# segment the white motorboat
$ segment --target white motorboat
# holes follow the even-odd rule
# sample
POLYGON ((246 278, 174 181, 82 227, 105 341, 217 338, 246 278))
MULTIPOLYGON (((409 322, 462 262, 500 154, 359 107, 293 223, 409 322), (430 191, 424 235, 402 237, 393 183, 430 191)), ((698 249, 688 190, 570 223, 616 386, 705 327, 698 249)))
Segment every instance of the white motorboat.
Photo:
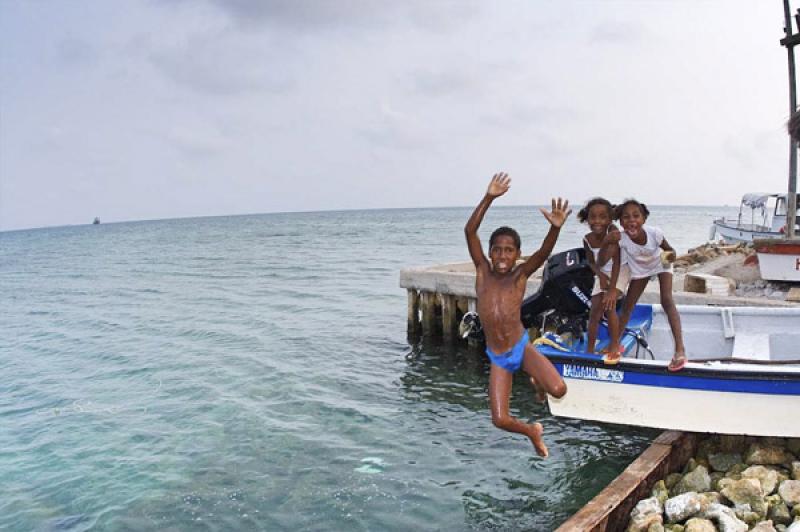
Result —
MULTIPOLYGON (((627 352, 616 365, 605 364, 601 356, 585 353, 583 338, 571 345, 542 344, 537 347, 556 367, 567 383, 568 393, 560 399, 549 398, 549 406, 553 415, 613 423, 700 432, 800 438, 800 308, 788 308, 679 306, 688 361, 682 370, 672 373, 666 368, 673 353, 673 339, 666 316, 659 305, 638 305, 623 340, 627 352)), ((599 348, 607 341, 607 333, 602 329, 599 348)))
MULTIPOLYGON (((787 215, 787 194, 747 193, 742 198, 737 219, 730 219, 722 218, 714 220, 712 225, 710 239, 719 238, 727 243, 751 242, 755 239, 782 238, 785 234, 787 215)), ((800 216, 795 222, 800 224, 800 216)))

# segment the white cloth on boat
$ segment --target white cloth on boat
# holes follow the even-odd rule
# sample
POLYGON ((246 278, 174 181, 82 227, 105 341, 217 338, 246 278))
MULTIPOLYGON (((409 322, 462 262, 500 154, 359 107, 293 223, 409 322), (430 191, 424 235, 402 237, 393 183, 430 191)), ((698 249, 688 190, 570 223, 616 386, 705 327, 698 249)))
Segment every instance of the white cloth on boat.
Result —
POLYGON ((758 193, 746 193, 742 198, 741 203, 746 206, 752 209, 759 208, 764 208, 766 205, 769 197, 774 196, 770 194, 758 193))
POLYGON ((664 239, 664 233, 660 228, 643 224, 642 229, 646 235, 647 241, 643 244, 637 244, 623 231, 620 241, 621 252, 626 255, 626 261, 630 270, 632 280, 647 278, 663 273, 672 273, 672 265, 665 267, 661 263, 660 247, 664 239))

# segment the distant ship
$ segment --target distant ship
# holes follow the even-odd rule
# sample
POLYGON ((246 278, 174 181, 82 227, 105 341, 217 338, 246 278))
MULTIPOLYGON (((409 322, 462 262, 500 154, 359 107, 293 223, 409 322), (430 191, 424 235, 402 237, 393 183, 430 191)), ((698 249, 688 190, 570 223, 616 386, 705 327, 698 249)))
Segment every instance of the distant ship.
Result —
POLYGON ((93 221, 94 226, 95 225, 100 224, 100 221, 99 217, 95 217, 93 221))

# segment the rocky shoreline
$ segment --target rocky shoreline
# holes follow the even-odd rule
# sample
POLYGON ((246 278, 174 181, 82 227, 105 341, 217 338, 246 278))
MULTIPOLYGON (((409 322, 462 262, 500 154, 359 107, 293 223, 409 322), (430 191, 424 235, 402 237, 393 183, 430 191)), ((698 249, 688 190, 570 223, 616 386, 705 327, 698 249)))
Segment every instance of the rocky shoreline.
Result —
POLYGON ((708 435, 698 441, 696 455, 689 460, 682 472, 671 474, 654 485, 650 497, 639 501, 630 516, 627 532, 744 532, 750 530, 761 532, 800 532, 800 439, 762 438, 740 436, 708 435))
POLYGON ((735 283, 734 295, 742 297, 766 298, 774 300, 786 300, 790 289, 795 285, 789 283, 768 281, 761 279, 757 258, 753 245, 748 243, 733 244, 709 243, 691 249, 685 254, 678 257, 674 263, 675 273, 701 272, 716 275, 730 279, 735 283))

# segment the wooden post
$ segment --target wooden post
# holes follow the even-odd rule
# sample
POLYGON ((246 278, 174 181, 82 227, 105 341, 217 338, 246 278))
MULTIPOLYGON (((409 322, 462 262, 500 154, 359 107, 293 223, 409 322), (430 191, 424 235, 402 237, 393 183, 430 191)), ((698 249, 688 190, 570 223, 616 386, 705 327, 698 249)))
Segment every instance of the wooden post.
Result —
MULTIPOLYGON (((794 34, 792 27, 792 20, 789 0, 784 0, 785 32, 786 37, 780 41, 782 45, 786 46, 788 55, 789 85, 790 115, 797 112, 796 81, 794 47, 800 38, 800 34, 794 34)), ((790 146, 789 171, 787 198, 787 211, 786 238, 792 240, 795 236, 795 222, 797 211, 797 153, 798 145, 796 140, 790 136, 789 142, 790 146)), ((800 24, 800 17, 797 22, 800 24)))
POLYGON ((436 294, 431 292, 421 292, 422 322, 422 329, 423 335, 428 337, 433 336, 436 332, 436 294))
MULTIPOLYGON (((474 298, 469 298, 467 306, 468 312, 477 312, 477 300, 474 298)), ((481 342, 475 339, 470 337, 467 342, 470 349, 478 350, 481 346, 481 342)))
POLYGON ((443 335, 443 338, 446 343, 451 343, 455 339, 457 327, 456 319, 457 313, 457 303, 455 295, 443 294, 441 296, 442 314, 441 319, 443 335))
POLYGON ((421 331, 421 326, 419 313, 420 309, 420 297, 418 292, 414 289, 407 290, 408 298, 408 311, 407 334, 408 338, 417 339, 421 331))

